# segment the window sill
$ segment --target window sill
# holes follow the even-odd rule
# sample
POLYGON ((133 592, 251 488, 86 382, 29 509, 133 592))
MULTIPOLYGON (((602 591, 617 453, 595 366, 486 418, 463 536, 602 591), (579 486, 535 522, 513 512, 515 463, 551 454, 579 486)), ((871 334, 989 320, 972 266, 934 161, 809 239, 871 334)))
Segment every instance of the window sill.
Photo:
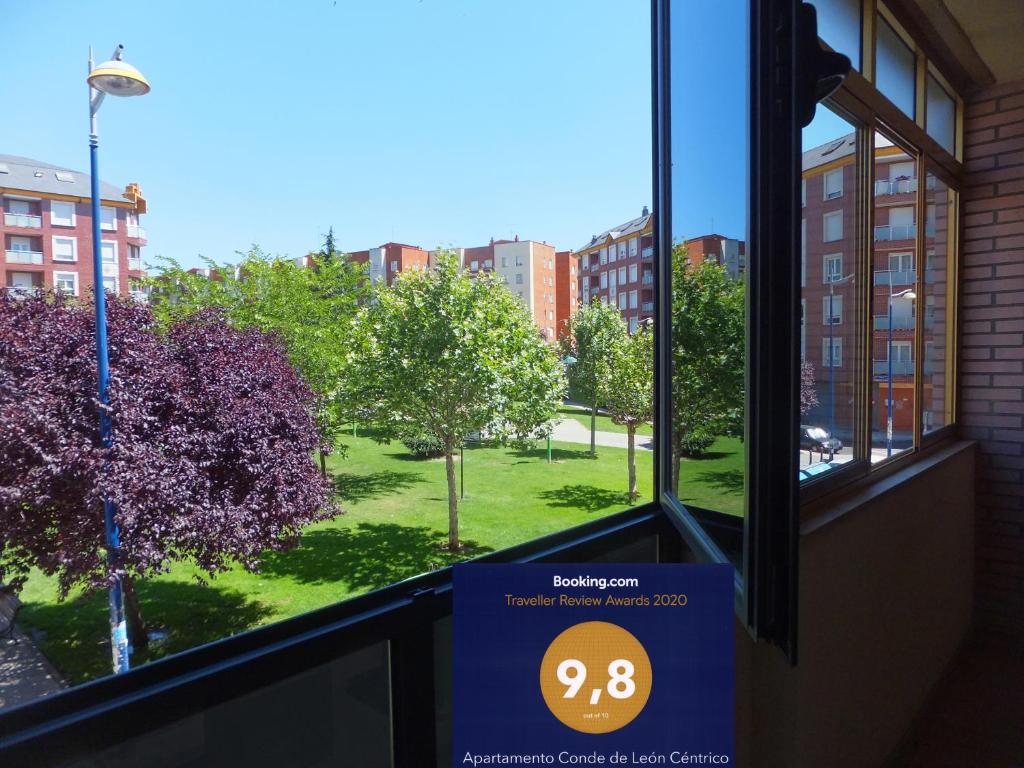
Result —
POLYGON ((870 502, 883 496, 910 481, 940 467, 953 456, 966 451, 973 451, 976 445, 974 441, 952 439, 939 442, 918 452, 913 458, 891 466, 891 471, 881 470, 857 479, 835 491, 810 500, 801 507, 800 535, 808 535, 830 524, 870 502))

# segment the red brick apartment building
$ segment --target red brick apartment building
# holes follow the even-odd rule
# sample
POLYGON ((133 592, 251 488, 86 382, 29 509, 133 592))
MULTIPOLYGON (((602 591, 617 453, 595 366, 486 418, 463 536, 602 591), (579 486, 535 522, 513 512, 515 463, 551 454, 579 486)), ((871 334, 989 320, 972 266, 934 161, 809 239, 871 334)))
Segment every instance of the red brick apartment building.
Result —
POLYGON ((746 254, 745 243, 737 239, 733 239, 717 234, 711 234, 683 241, 687 252, 688 263, 692 266, 698 266, 706 261, 712 261, 725 266, 731 279, 739 279, 745 270, 746 264, 745 260, 746 254))
MULTIPOLYGON (((60 290, 75 296, 86 296, 93 286, 93 256, 90 176, 77 171, 22 157, 0 154, 0 193, 3 205, 2 229, 4 256, 0 269, 0 287, 17 294, 45 288, 60 290)), ((139 216, 148 210, 138 184, 130 184, 123 190, 101 181, 101 220, 104 284, 107 290, 126 296, 130 293, 140 299, 144 297, 136 283, 144 276, 141 251, 146 242, 146 234, 139 224, 139 216)))
POLYGON ((579 305, 579 269, 580 257, 571 250, 556 252, 555 257, 556 270, 555 283, 556 308, 555 312, 556 322, 555 328, 558 336, 563 334, 566 324, 579 305))
MULTIPOLYGON (((852 347, 858 325, 868 319, 856 316, 853 255, 856 251, 857 223, 855 207, 855 136, 851 134, 803 152, 802 214, 802 357, 816 368, 818 404, 804 417, 807 422, 832 428, 844 435, 854 428, 851 422, 857 352, 852 347)), ((892 347, 893 432, 907 432, 912 429, 915 407, 914 365, 917 270, 922 267, 916 250, 919 181, 914 158, 878 134, 875 140, 871 281, 871 369, 874 431, 886 429, 892 347), (890 302, 892 307, 891 346, 889 316, 890 302)), ((925 265, 928 275, 926 290, 925 322, 929 335, 944 335, 944 329, 933 325, 945 316, 945 275, 937 272, 944 262, 933 255, 946 252, 948 192, 930 176, 925 183, 925 265)), ((931 404, 943 402, 945 355, 942 345, 927 345, 922 417, 926 430, 932 422, 942 423, 941 416, 931 412, 931 404)))
POLYGON ((635 331, 640 321, 653 316, 654 306, 653 237, 653 217, 645 205, 641 216, 592 237, 590 242, 577 250, 580 263, 579 293, 580 301, 585 304, 598 300, 618 307, 631 332, 635 331))

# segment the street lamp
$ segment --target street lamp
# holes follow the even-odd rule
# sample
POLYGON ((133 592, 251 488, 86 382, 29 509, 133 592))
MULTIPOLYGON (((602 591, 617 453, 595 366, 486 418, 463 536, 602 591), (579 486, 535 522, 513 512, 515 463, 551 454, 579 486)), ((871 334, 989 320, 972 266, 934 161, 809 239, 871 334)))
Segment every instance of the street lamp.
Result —
POLYGON ((890 270, 889 277, 888 323, 887 358, 888 389, 887 396, 887 425, 886 440, 887 458, 892 457, 893 409, 893 378, 892 355, 893 309, 893 299, 905 299, 912 300, 916 299, 916 294, 911 288, 892 294, 892 274, 890 270))
MULTIPOLYGON (((855 272, 842 277, 830 280, 829 285, 829 379, 830 419, 829 432, 830 446, 832 445, 831 440, 834 439, 835 401, 834 358, 834 314, 833 310, 834 286, 854 279, 855 272)), ((830 447, 830 462, 834 457, 834 453, 830 447)))
MULTIPOLYGON (((109 367, 105 299, 103 277, 98 158, 98 137, 96 116, 106 94, 114 96, 134 96, 147 94, 151 88, 145 77, 136 69, 122 60, 124 45, 118 45, 110 60, 94 66, 91 47, 89 54, 87 83, 89 87, 92 235, 98 377, 97 387, 100 406, 99 424, 101 441, 104 448, 109 450, 113 445, 112 428, 108 411, 109 367)), ((114 575, 109 594, 110 623, 113 669, 116 674, 129 670, 128 643, 121 577, 114 575)), ((108 563, 114 564, 119 546, 119 529, 114 519, 114 506, 111 499, 104 495, 103 504, 108 563)))

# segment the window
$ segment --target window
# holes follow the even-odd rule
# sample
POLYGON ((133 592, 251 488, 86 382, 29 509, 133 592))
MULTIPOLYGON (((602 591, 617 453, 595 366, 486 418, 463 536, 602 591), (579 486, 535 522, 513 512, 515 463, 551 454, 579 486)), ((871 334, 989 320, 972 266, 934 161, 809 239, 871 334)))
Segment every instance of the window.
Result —
POLYGON ((825 325, 837 325, 842 324, 843 295, 836 295, 834 292, 822 297, 822 323, 825 325))
POLYGON ((814 0, 817 16, 819 37, 834 50, 844 54, 850 58, 854 69, 860 69, 861 49, 861 0, 814 0))
POLYGON ((104 275, 103 280, 103 286, 105 291, 116 294, 119 292, 118 283, 118 278, 115 276, 104 275))
POLYGON ((838 211, 829 213, 823 215, 823 242, 833 242, 843 239, 843 211, 838 211))
POLYGON ((117 243, 112 241, 102 241, 101 246, 101 260, 106 265, 117 265, 117 243))
POLYGON ((31 207, 28 201, 17 199, 8 199, 6 204, 9 212, 13 214, 26 215, 31 214, 31 207))
POLYGON ((622 285, 626 284, 627 280, 627 271, 626 267, 620 267, 618 270, 618 277, 617 279, 618 285, 622 285))
POLYGON ((926 106, 927 124, 927 132, 945 149, 951 154, 955 154, 956 144, 955 140, 956 128, 956 102, 931 73, 927 79, 927 102, 926 106))
POLYGON ((523 284, 523 274, 520 272, 515 274, 515 282, 520 285, 523 284))
POLYGON ((63 293, 74 296, 78 296, 79 292, 78 283, 78 272, 53 272, 54 289, 63 293))
POLYGON ((515 264, 517 267, 525 265, 524 264, 523 255, 516 255, 515 260, 515 264))
POLYGON ((633 238, 629 240, 629 257, 636 257, 638 254, 638 238, 633 238))
POLYGON ((508 266, 508 258, 504 255, 501 259, 501 267, 503 268, 507 268, 508 266))
POLYGON ((828 368, 838 368, 842 367, 842 347, 843 337, 827 338, 822 338, 822 365, 828 368), (829 355, 830 341, 832 352, 831 358, 829 355))
POLYGON ((915 55, 913 50, 882 15, 877 15, 876 20, 876 84, 879 91, 888 98, 905 114, 911 118, 915 118, 915 55))
POLYGON ((842 253, 831 254, 825 255, 823 259, 823 283, 832 283, 840 281, 843 276, 843 258, 842 253))
POLYGON ((608 247, 608 262, 611 263, 616 261, 617 259, 618 248, 616 244, 610 244, 608 247))
POLYGON ((34 251, 33 246, 32 238, 20 236, 11 236, 9 239, 9 246, 8 250, 22 252, 30 252, 34 251))
POLYGON ((627 309, 627 294, 624 292, 617 294, 618 302, 618 307, 621 311, 627 309))
POLYGON ((600 272, 600 288, 603 290, 608 288, 608 272, 600 272))
POLYGON ((484 265, 485 269, 491 269, 493 266, 493 261, 490 259, 488 259, 484 261, 484 265))
POLYGON ((600 251, 600 255, 599 260, 600 265, 605 265, 608 261, 608 249, 603 247, 600 251))
POLYGON ((638 308, 638 294, 637 290, 630 290, 629 293, 629 309, 634 309, 634 310, 638 308))
POLYGON ((635 334, 638 328, 639 318, 635 316, 629 317, 629 330, 630 334, 635 334))
POLYGON ((912 252, 902 252, 898 253, 890 253, 888 256, 888 271, 896 273, 909 273, 913 271, 914 267, 914 260, 912 252))
POLYGON ((72 227, 76 225, 75 205, 74 203, 60 201, 51 201, 50 205, 51 217, 51 225, 56 226, 70 226, 72 227))
POLYGON ((843 192, 843 169, 841 168, 824 173, 824 199, 834 199, 842 196, 843 192))
POLYGON ((53 236, 52 241, 52 257, 54 261, 73 262, 77 260, 77 240, 75 237, 53 236))
POLYGON ((105 206, 101 206, 100 213, 101 225, 101 229, 109 231, 116 231, 116 208, 105 206))
POLYGON ((395 260, 392 260, 390 266, 390 270, 394 273, 399 271, 399 262, 395 260))
POLYGON ((638 278, 638 265, 634 264, 629 266, 629 282, 633 283, 637 282, 638 278))
POLYGON ((609 270, 608 274, 609 278, 609 288, 614 291, 617 288, 618 282, 617 280, 618 274, 615 270, 609 270))

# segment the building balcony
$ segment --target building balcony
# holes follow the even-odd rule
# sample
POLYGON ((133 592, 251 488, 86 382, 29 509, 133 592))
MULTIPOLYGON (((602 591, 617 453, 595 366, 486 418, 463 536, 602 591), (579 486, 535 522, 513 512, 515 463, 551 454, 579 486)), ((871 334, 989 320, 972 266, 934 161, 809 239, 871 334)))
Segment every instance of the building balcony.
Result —
POLYGON ((9 295, 15 298, 24 298, 36 295, 41 291, 40 287, 36 286, 7 286, 5 289, 9 295))
POLYGON ((911 286, 916 285, 916 270, 894 271, 880 270, 874 272, 874 284, 877 286, 911 286))
MULTIPOLYGON (((914 361, 910 360, 895 360, 891 362, 893 376, 900 375, 910 375, 914 373, 914 361)), ((887 377, 889 372, 889 360, 872 360, 872 369, 874 377, 887 377)))
POLYGON ((911 193, 917 191, 918 185, 918 178, 906 178, 908 179, 888 180, 875 180, 875 196, 879 196, 911 193))
POLYGON ((41 228, 42 219, 41 216, 29 214, 11 213, 4 212, 4 225, 10 227, 17 227, 37 229, 41 228))
POLYGON ((917 224, 910 224, 908 225, 883 225, 874 227, 874 238, 875 242, 882 241, 904 240, 915 239, 917 232, 917 224))
POLYGON ((128 258, 127 262, 128 270, 131 271, 141 271, 144 269, 142 259, 140 258, 128 258))
POLYGON ((146 239, 147 235, 145 229, 139 225, 127 224, 126 229, 127 237, 135 239, 146 239))
POLYGON ((654 302, 643 302, 641 305, 641 310, 646 313, 650 313, 654 311, 654 302))
POLYGON ((44 256, 42 252, 15 250, 6 250, 6 262, 10 264, 35 265, 42 265, 44 256))
MULTIPOLYGON (((914 320, 913 316, 894 316, 892 320, 892 330, 906 330, 914 328, 914 320)), ((889 327, 888 315, 875 315, 873 318, 873 326, 875 331, 887 331, 889 327)))
POLYGON ((653 258, 653 246, 648 246, 643 248, 641 252, 641 258, 645 260, 653 258))

